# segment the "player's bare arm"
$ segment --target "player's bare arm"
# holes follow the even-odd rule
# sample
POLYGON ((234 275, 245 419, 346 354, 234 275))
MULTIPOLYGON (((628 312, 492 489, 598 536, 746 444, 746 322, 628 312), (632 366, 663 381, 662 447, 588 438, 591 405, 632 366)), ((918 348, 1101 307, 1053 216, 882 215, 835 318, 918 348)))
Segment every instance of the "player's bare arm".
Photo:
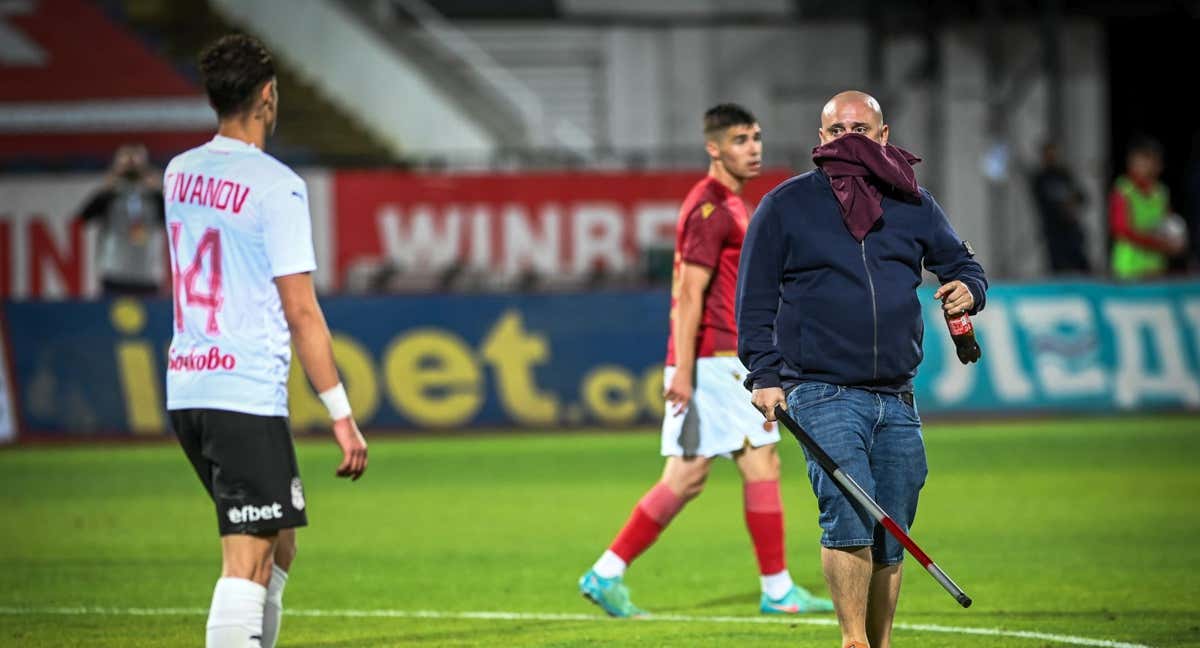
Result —
POLYGON ((692 399, 696 356, 696 340, 703 312, 704 296, 713 274, 713 269, 702 265, 684 262, 680 266, 678 281, 678 293, 673 323, 674 329, 676 370, 664 395, 665 399, 676 407, 676 415, 682 414, 692 399))
MULTIPOLYGON (((333 356, 331 335, 317 300, 310 273, 298 273, 274 278, 297 354, 309 380, 318 393, 323 394, 339 388, 340 382, 333 356)), ((367 468, 367 445, 352 416, 348 414, 334 417, 333 426, 335 439, 343 451, 343 459, 337 470, 337 475, 357 480, 367 468)))

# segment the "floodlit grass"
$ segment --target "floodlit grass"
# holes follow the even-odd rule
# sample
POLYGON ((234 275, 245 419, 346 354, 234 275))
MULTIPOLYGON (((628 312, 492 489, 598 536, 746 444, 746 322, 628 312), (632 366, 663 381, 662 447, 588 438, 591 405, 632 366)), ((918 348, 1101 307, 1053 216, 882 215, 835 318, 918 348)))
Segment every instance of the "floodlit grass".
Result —
MULTIPOLYGON (((693 621, 607 621, 577 594, 575 581, 600 553, 661 468, 656 433, 571 433, 372 439, 370 471, 358 484, 334 479, 336 448, 328 441, 302 441, 298 446, 312 525, 300 532, 300 552, 288 585, 281 646, 508 645, 838 646, 835 625, 693 621), (300 616, 342 610, 457 613, 472 611, 591 615, 597 619, 300 616)), ((912 535, 975 600, 973 608, 964 611, 910 559, 897 623, 1042 632, 1161 646, 1200 645, 1200 418, 1157 417, 930 425, 925 432, 931 470, 912 535)), ((204 615, 220 567, 214 511, 181 451, 172 444, 16 448, 0 452, 0 645, 191 646, 202 644, 204 615), (57 610, 81 605, 119 610, 57 610)), ((627 576, 636 604, 658 615, 757 618, 757 572, 742 518, 740 485, 731 464, 720 462, 704 495, 687 508, 627 576)), ((783 449, 790 570, 799 583, 824 593, 818 561, 815 502, 803 473, 801 452, 790 440, 783 449)), ((948 633, 900 627, 894 635, 901 646, 1052 646, 1055 640, 948 633)))

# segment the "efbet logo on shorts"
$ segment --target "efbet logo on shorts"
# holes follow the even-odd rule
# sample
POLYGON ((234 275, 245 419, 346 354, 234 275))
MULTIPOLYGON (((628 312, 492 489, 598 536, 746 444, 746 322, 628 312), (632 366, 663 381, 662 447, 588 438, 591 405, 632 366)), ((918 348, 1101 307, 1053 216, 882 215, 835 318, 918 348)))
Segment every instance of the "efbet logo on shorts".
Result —
POLYGON ((259 507, 250 505, 229 509, 227 514, 231 523, 236 524, 266 520, 277 519, 281 519, 283 516, 282 506, 278 503, 259 507))

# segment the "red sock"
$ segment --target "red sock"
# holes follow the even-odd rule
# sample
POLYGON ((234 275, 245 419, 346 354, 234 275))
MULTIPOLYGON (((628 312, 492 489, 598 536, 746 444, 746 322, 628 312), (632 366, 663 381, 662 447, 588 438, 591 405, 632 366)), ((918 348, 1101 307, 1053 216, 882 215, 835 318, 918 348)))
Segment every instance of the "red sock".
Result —
POLYGON ((614 553, 629 564, 649 547, 683 506, 684 501, 663 483, 659 482, 643 496, 634 509, 630 517, 609 548, 614 553))
POLYGON ((745 517, 762 575, 776 574, 786 569, 786 561, 784 555, 784 528, 779 483, 778 479, 769 481, 747 482, 744 487, 745 517))

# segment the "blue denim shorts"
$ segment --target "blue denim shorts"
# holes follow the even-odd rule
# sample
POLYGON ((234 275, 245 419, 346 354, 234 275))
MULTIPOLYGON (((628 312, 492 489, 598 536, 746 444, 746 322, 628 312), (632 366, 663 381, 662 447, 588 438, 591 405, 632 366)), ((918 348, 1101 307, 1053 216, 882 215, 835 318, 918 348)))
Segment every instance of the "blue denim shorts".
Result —
MULTIPOLYGON (((817 382, 802 382, 787 395, 788 412, 840 467, 872 496, 906 533, 915 519, 919 492, 926 480, 927 466, 919 417, 916 408, 895 395, 817 382)), ((821 545, 832 548, 872 546, 874 563, 889 565, 903 561, 903 546, 865 511, 843 493, 835 482, 810 458, 807 463, 807 470, 819 507, 819 523, 823 530, 821 545)))

